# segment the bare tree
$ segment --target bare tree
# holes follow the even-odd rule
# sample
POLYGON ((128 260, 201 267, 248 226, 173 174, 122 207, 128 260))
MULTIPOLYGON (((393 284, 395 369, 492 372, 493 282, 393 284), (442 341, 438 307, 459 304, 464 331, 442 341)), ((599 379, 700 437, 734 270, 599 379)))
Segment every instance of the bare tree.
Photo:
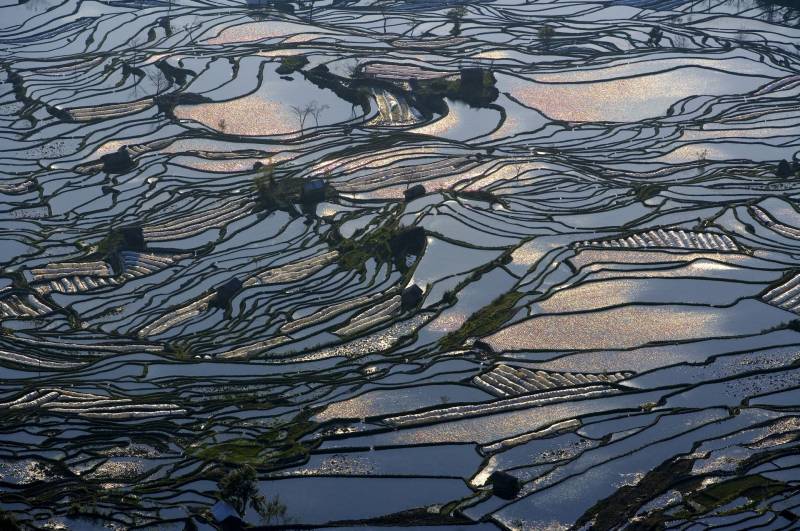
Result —
POLYGON ((194 36, 195 31, 200 28, 200 25, 198 17, 195 17, 192 22, 193 23, 188 23, 183 26, 183 30, 189 35, 189 42, 192 46, 194 48, 195 37, 194 36))
POLYGON ((143 39, 138 35, 137 35, 129 41, 129 46, 132 53, 132 62, 131 66, 135 67, 139 59, 139 46, 143 43, 143 39))
POLYGON ((47 9, 50 3, 50 0, 30 0, 25 3, 26 9, 30 10, 37 13, 47 9))
MULTIPOLYGON (((131 77, 135 77, 135 71, 136 65, 139 60, 138 48, 143 42, 141 38, 137 35, 132 39, 130 40, 129 45, 131 49, 132 53, 132 59, 130 67, 131 77)), ((138 97, 139 80, 134 80, 133 89, 134 97, 138 97)))
POLYGON ((319 120, 322 114, 325 110, 329 109, 329 105, 320 105, 315 101, 311 102, 312 107, 310 111, 315 121, 315 126, 319 128, 319 120))
POLYGON ((156 70, 148 70, 147 75, 148 79, 151 83, 155 89, 154 96, 157 96, 164 90, 169 86, 169 82, 166 77, 164 73, 161 69, 156 67, 156 70))
POLYGON ((304 125, 308 117, 312 112, 316 102, 312 102, 302 106, 290 106, 291 109, 297 117, 300 126, 301 134, 304 134, 304 125))
POLYGON ((708 164, 709 151, 707 148, 700 151, 698 151, 698 158, 697 175, 701 177, 704 173, 708 164))
POLYGON ((386 8, 385 4, 381 3, 380 3, 378 7, 382 18, 383 20, 383 33, 386 34, 387 30, 387 17, 386 8))

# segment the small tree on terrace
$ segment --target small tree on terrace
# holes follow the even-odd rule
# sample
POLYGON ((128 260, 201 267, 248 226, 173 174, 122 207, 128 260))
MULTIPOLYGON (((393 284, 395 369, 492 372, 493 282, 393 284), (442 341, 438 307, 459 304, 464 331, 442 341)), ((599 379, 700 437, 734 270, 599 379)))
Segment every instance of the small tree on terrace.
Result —
POLYGON ((556 33, 555 29, 549 24, 545 24, 539 28, 537 33, 540 41, 541 41, 544 48, 549 48, 556 33))
POLYGON ((467 12, 466 8, 463 6, 458 6, 447 12, 447 18, 453 23, 453 27, 451 30, 451 34, 455 36, 460 34, 461 30, 460 25, 467 12))
POLYGON ((306 104, 302 106, 290 106, 291 109, 296 116, 298 120, 300 128, 301 135, 304 134, 304 126, 307 119, 310 114, 312 114, 313 108, 313 102, 306 104))
POLYGON ((254 509, 264 520, 268 525, 273 519, 277 522, 286 521, 286 507, 277 496, 269 500, 259 492, 256 470, 251 466, 245 465, 229 472, 218 482, 219 494, 221 499, 231 504, 240 515, 244 516, 248 505, 254 509))
POLYGON ((322 114, 325 110, 329 109, 329 105, 319 105, 316 101, 312 101, 312 106, 311 113, 315 121, 315 126, 319 128, 319 120, 322 114))
POLYGON ((245 515, 248 504, 260 514, 266 511, 266 498, 258 491, 257 475, 255 469, 249 465, 245 465, 229 472, 218 482, 220 497, 234 507, 240 515, 245 515))
POLYGON ((147 77, 155 89, 154 96, 157 96, 170 85, 164 73, 159 67, 154 70, 147 70, 147 77))

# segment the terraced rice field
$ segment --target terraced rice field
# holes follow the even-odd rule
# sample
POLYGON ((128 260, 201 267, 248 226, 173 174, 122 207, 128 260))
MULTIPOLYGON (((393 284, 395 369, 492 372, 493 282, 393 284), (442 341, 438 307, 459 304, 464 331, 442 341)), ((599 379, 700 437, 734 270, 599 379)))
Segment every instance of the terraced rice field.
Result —
POLYGON ((252 526, 468 529, 797 529, 800 525, 800 7, 794 0, 310 0, 0 0, 0 528, 65 529, 216 529, 222 499, 252 526), (235 477, 250 490, 237 500, 229 489, 235 477))

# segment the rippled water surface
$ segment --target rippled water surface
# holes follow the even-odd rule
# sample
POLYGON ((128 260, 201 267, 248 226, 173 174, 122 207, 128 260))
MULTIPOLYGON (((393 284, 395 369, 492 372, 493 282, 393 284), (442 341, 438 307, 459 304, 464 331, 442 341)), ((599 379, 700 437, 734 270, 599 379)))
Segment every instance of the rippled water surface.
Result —
POLYGON ((241 516, 252 525, 426 526, 457 529, 617 529, 634 520, 640 528, 794 529, 800 520, 800 210, 800 164, 800 7, 795 1, 505 0, 460 3, 448 0, 324 0, 309 2, 214 0, 0 0, 0 510, 21 525, 44 529, 212 529, 223 476, 248 465, 258 471, 254 486, 274 507, 266 517, 249 507, 241 516), (515 493, 503 496, 499 471, 510 475, 515 493))

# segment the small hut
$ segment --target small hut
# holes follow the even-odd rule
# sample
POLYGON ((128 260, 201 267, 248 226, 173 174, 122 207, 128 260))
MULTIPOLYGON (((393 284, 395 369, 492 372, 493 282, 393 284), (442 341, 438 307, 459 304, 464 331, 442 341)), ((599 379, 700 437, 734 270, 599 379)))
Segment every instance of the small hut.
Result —
POLYGON ((144 251, 146 247, 146 242, 144 236, 143 230, 141 226, 127 226, 119 228, 119 233, 121 237, 121 243, 120 245, 121 249, 133 251, 144 251))
POLYGON ((414 283, 412 285, 404 289, 401 295, 401 307, 403 311, 406 311, 414 308, 421 302, 424 293, 422 289, 414 283))
POLYGON ((522 484, 519 479, 512 475, 502 471, 495 471, 488 477, 488 483, 491 484, 493 494, 505 500, 512 500, 518 495, 522 487, 522 484))
POLYGON ((325 181, 321 179, 315 179, 303 184, 301 191, 301 201, 306 204, 315 204, 324 201, 326 195, 327 185, 325 181))
POLYGON ((132 169, 135 165, 126 146, 121 146, 116 152, 103 155, 100 159, 103 164, 103 170, 107 173, 124 173, 132 169))
POLYGON ((233 506, 224 501, 218 501, 211 509, 212 516, 219 527, 224 531, 239 531, 245 529, 245 523, 241 518, 233 506))
POLYGON ((400 258, 409 253, 416 255, 421 254, 425 246, 427 239, 426 234, 424 229, 420 227, 412 227, 399 232, 390 239, 389 243, 392 253, 395 257, 400 258))
POLYGON ((792 168, 788 161, 782 159, 777 166, 776 173, 776 177, 783 179, 791 177, 793 174, 792 168))
POLYGON ((404 191, 404 198, 406 202, 410 202, 425 195, 426 191, 423 185, 419 184, 411 187, 404 191))

